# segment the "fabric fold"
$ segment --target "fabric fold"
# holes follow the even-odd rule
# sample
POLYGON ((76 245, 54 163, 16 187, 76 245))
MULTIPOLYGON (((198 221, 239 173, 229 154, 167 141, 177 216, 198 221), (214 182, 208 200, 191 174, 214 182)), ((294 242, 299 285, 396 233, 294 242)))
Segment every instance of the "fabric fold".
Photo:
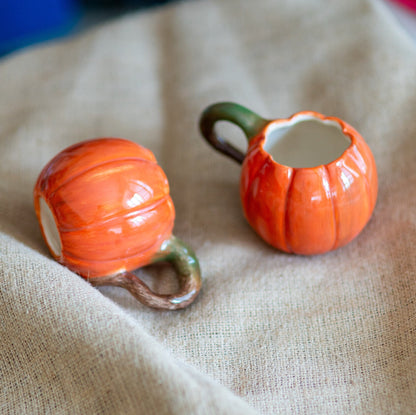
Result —
MULTIPOLYGON (((2 310, 1 331, 2 392, 1 409, 9 413, 44 413, 52 410, 58 413, 114 413, 207 414, 256 413, 225 388, 197 372, 191 367, 180 362, 152 338, 138 323, 81 278, 57 264, 3 234, 0 239, 2 248, 0 256, 2 283, 0 294, 1 304, 9 306, 2 310), (10 257, 19 266, 7 267, 10 257)), ((169 313, 159 312, 162 316, 169 313)))

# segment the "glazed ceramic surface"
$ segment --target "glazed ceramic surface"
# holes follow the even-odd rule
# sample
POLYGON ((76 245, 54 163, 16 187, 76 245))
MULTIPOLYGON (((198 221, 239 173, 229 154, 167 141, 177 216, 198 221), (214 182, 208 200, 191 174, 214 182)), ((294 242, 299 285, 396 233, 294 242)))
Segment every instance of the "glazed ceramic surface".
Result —
MULTIPOLYGON (((192 255, 187 256, 189 248, 172 236, 175 213, 166 176, 150 151, 131 141, 115 138, 102 138, 79 143, 64 150, 51 160, 41 172, 34 190, 34 205, 44 238, 55 259, 75 272, 98 285, 110 284, 113 277, 157 261, 170 260, 193 278, 200 279, 196 258, 192 255)), ((182 292, 180 296, 195 296, 198 290, 194 287, 188 292, 182 292)), ((181 300, 175 297, 172 307, 181 300)))
POLYGON ((249 223, 262 238, 274 247, 286 252, 306 255, 323 253, 345 245, 358 235, 371 217, 377 198, 377 176, 374 158, 365 141, 353 127, 336 117, 328 117, 312 111, 300 112, 287 119, 265 120, 245 108, 233 103, 218 103, 208 108, 202 116, 200 124, 203 135, 214 148, 242 163, 240 193, 244 213, 249 223), (247 153, 243 154, 217 135, 214 130, 214 124, 220 120, 227 120, 241 126, 249 141, 247 153))

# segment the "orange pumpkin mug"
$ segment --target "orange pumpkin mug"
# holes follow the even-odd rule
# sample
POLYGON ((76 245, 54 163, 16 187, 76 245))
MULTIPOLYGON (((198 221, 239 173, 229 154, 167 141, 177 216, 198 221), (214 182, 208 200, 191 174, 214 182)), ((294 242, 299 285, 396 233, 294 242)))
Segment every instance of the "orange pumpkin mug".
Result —
POLYGON ((376 167, 372 153, 362 137, 354 128, 339 118, 326 116, 312 111, 299 112, 286 119, 266 120, 243 106, 233 103, 225 102, 211 105, 201 114, 200 129, 203 136, 215 149, 242 164, 240 184, 240 195, 245 217, 254 230, 267 242, 278 249, 286 252, 306 255, 321 254, 345 245, 359 234, 371 217, 376 202, 378 185, 376 167), (215 124, 219 121, 228 121, 240 127, 249 140, 246 155, 216 133, 215 124))
POLYGON ((200 268, 194 253, 187 245, 172 235, 175 213, 166 176, 151 151, 133 142, 117 138, 99 138, 72 145, 55 156, 42 170, 34 188, 34 205, 43 236, 53 257, 59 262, 86 279, 94 286, 111 285, 127 288, 141 303, 151 307, 170 310, 183 308, 193 302, 201 288, 200 268), (132 270, 160 261, 167 261, 172 264, 177 274, 180 288, 176 293, 167 295, 154 293, 132 270))

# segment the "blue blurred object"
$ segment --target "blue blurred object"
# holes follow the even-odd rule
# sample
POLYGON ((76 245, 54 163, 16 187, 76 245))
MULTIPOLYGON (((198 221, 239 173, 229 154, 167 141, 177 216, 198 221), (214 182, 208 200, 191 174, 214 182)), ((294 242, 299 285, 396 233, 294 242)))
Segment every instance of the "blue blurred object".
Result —
POLYGON ((79 17, 80 8, 77 0, 0 0, 0 56, 19 48, 37 42, 64 35, 70 31, 77 21, 79 17))
POLYGON ((107 6, 114 7, 120 7, 131 6, 139 8, 147 8, 162 5, 176 0, 82 0, 83 4, 90 6, 109 7, 107 6))
POLYGON ((77 32, 109 19, 134 11, 160 6, 176 0, 0 0, 0 57, 15 50, 28 45, 77 32))

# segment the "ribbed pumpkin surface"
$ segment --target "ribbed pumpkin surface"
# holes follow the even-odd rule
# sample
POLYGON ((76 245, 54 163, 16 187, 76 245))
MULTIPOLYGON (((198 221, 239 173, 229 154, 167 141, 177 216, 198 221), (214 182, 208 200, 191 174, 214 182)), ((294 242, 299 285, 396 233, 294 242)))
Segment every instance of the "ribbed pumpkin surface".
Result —
POLYGON ((174 217, 174 207, 170 197, 167 178, 150 151, 130 141, 116 138, 103 138, 83 142, 70 147, 60 153, 46 165, 39 177, 34 190, 35 209, 45 237, 40 210, 40 198, 44 199, 51 210, 60 236, 62 251, 57 260, 84 277, 94 277, 114 274, 126 270, 132 270, 149 263, 163 242, 169 238, 172 232, 174 217))
MULTIPOLYGON (((377 178, 375 162, 371 152, 361 136, 351 126, 339 119, 332 117, 326 117, 314 112, 304 112, 324 120, 333 120, 341 124, 343 133, 350 137, 351 144, 341 157, 328 164, 310 168, 293 168, 276 163, 263 148, 265 140, 264 132, 251 140, 243 165, 240 187, 240 192, 245 216, 250 224, 263 239, 273 246, 286 252, 301 254, 319 254, 335 249, 348 243, 362 230, 370 218, 376 202, 377 192, 377 178)), ((287 122, 291 119, 273 121, 273 123, 287 122)))

